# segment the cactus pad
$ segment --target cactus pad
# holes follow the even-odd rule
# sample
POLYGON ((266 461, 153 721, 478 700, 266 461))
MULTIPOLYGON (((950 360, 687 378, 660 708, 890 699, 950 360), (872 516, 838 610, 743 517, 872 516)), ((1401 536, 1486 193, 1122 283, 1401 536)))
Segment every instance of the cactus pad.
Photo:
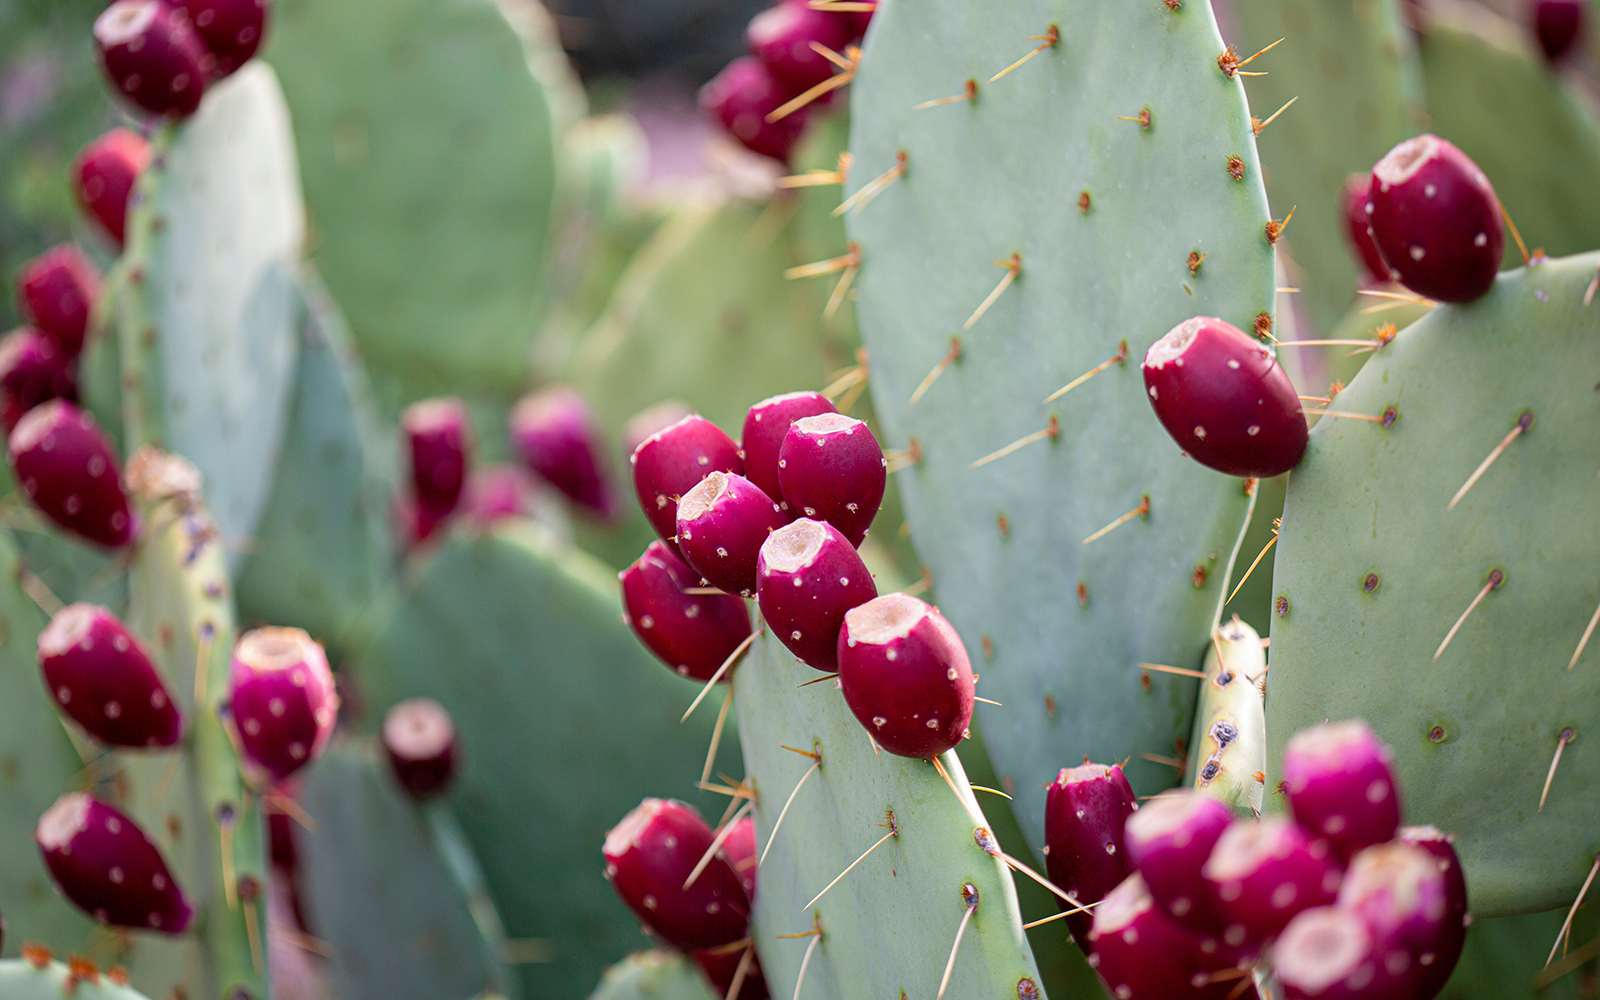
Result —
POLYGON ((690 960, 678 953, 659 950, 634 953, 608 969, 588 1000, 717 1000, 704 979, 690 960))
POLYGON ((72 968, 60 962, 49 961, 41 966, 25 960, 0 961, 0 994, 10 1000, 147 1000, 144 994, 113 981, 109 975, 97 971, 91 978, 86 973, 76 974, 72 968))

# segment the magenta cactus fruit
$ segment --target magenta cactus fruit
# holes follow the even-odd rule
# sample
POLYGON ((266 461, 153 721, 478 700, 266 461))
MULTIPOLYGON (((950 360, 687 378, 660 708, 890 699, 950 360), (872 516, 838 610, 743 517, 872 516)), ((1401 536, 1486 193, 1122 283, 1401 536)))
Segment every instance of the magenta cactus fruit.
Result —
POLYGON ((881 504, 887 481, 887 462, 875 437, 865 422, 840 414, 830 413, 796 419, 786 432, 780 452, 779 475, 783 496, 800 515, 832 523, 854 545, 860 546, 881 504))
POLYGON ((813 42, 839 53, 853 40, 853 24, 829 12, 814 10, 803 0, 782 0, 750 20, 745 36, 751 52, 791 95, 796 95, 833 76, 839 68, 811 47, 813 42))
POLYGON ((0 418, 8 434, 29 410, 52 399, 76 400, 77 394, 74 359, 63 354, 48 337, 31 327, 22 327, 0 338, 0 418))
POLYGON ((462 498, 466 485, 470 446, 468 418, 464 404, 456 398, 436 398, 411 404, 402 414, 402 426, 410 459, 412 496, 418 507, 425 513, 441 518, 455 510, 462 498))
POLYGON ((1141 875, 1150 893, 1167 914, 1180 923, 1200 931, 1220 933, 1224 923, 1201 872, 1216 843, 1232 822, 1232 811, 1219 800, 1198 791, 1182 790, 1156 796, 1128 818, 1123 834, 1129 864, 1141 875))
POLYGON ((756 485, 737 473, 711 472, 680 499, 677 508, 677 543, 689 565, 709 584, 730 593, 752 596, 756 590, 758 553, 767 536, 786 521, 778 504, 756 485))
POLYGON ((317 757, 330 739, 338 717, 339 699, 323 648, 301 629, 268 627, 251 630, 240 637, 233 652, 229 707, 245 760, 273 782, 282 782, 317 757))
POLYGON ((666 665, 680 675, 702 681, 708 680, 753 630, 746 602, 730 594, 687 593, 699 584, 699 576, 663 541, 652 542, 638 559, 619 574, 626 620, 644 645, 666 665))
POLYGON ((55 399, 34 408, 20 420, 8 438, 12 469, 30 503, 58 527, 101 547, 118 550, 132 543, 135 524, 113 449, 91 417, 70 402, 55 399))
POLYGON ((780 452, 790 425, 798 419, 837 412, 835 406, 822 394, 812 391, 799 391, 771 397, 751 406, 745 418, 741 438, 746 476, 788 511, 793 511, 783 494, 779 473, 780 452))
POLYGON ((208 52, 207 66, 212 76, 218 78, 231 74, 251 59, 262 44, 268 16, 268 0, 181 0, 195 30, 208 52))
POLYGON ((1166 917, 1152 899, 1142 879, 1136 874, 1127 877, 1106 895, 1095 910, 1087 940, 1089 961, 1105 984, 1110 995, 1121 1000, 1172 1000, 1179 997, 1200 1000, 1256 1000, 1255 990, 1249 986, 1241 993, 1239 976, 1220 975, 1232 965, 1225 957, 1207 951, 1202 938, 1166 917))
POLYGON ((1338 906, 1359 916, 1366 923, 1376 944, 1380 971, 1384 976, 1412 982, 1424 979, 1441 983, 1448 978, 1465 940, 1465 927, 1460 914, 1453 910, 1452 876, 1427 849, 1412 844, 1396 842, 1365 848, 1353 858, 1338 895, 1338 906))
POLYGON ((512 465, 496 464, 476 470, 469 478, 463 495, 460 510, 467 520, 481 529, 486 529, 503 520, 528 516, 534 506, 533 490, 522 470, 512 465))
POLYGON ((1308 441, 1307 426, 1295 386, 1267 347, 1228 322, 1214 317, 1194 317, 1181 323, 1149 348, 1142 366, 1147 395, 1160 422, 1183 451, 1206 467, 1240 477, 1271 477, 1292 469, 1302 458, 1308 441))
POLYGON ((838 637, 847 612, 877 597, 876 585, 854 546, 831 524, 803 517, 771 533, 759 552, 757 600, 762 615, 779 640, 799 659, 818 670, 832 671, 838 668, 838 637))
POLYGON ((1588 0, 1528 0, 1528 12, 1535 39, 1546 59, 1552 66, 1564 62, 1578 47, 1585 33, 1588 0))
POLYGON ((66 898, 102 924, 177 935, 186 931, 194 912, 159 851, 138 825, 121 811, 83 792, 64 794, 40 817, 34 836, 51 877, 66 898))
POLYGON ((1448 141, 1429 133, 1399 143, 1374 166, 1369 197, 1369 218, 1374 239, 1395 278, 1412 291, 1444 302, 1466 302, 1479 298, 1492 287, 1502 257, 1501 205, 1486 175, 1466 154, 1448 141))
POLYGON ((1445 986, 1460 957, 1471 920, 1469 913, 1467 887, 1463 869, 1450 836, 1431 826, 1402 827, 1397 837, 1398 841, 1424 851, 1431 857, 1445 881, 1446 895, 1446 933, 1438 940, 1431 963, 1426 953, 1417 957, 1421 970, 1416 984, 1419 997, 1436 996, 1445 986))
POLYGON ((714 116, 732 137, 751 152, 787 164, 803 133, 807 114, 805 108, 772 123, 766 118, 794 95, 776 79, 760 61, 753 57, 743 57, 732 62, 702 88, 699 99, 702 108, 714 116))
POLYGON ((649 437, 671 425, 693 414, 692 410, 679 400, 667 400, 651 406, 633 415, 624 425, 622 438, 624 454, 631 455, 649 437))
POLYGON ((135 181, 149 163, 149 145, 143 137, 128 129, 116 128, 105 133, 84 149, 76 161, 74 171, 74 191, 81 208, 120 249, 125 242, 127 210, 135 181))
POLYGON ((1405 979, 1387 975, 1381 967, 1377 944, 1365 923, 1355 914, 1337 907, 1316 907, 1300 913, 1289 923, 1273 947, 1273 968, 1286 1000, 1414 1000, 1421 995, 1408 992, 1405 979))
POLYGON ((100 277, 94 266, 82 252, 70 245, 59 245, 45 252, 25 265, 20 278, 20 298, 24 313, 36 328, 49 337, 66 356, 75 358, 82 349, 100 286, 100 277))
POLYGON ((701 949, 689 955, 712 986, 716 997, 735 997, 732 988, 745 954, 750 953, 750 963, 737 995, 737 1000, 770 1000, 770 993, 753 946, 748 949, 728 950, 724 948, 701 949))
POLYGON ((608 833, 603 846, 606 876, 623 901, 648 928, 665 942, 685 951, 712 948, 738 941, 749 932, 749 902, 737 875, 723 857, 713 856, 691 885, 684 884, 713 843, 713 833, 693 807, 677 801, 647 798, 608 833))
POLYGON ((455 775, 458 763, 456 731, 449 713, 435 700, 416 697, 394 705, 385 715, 381 732, 384 751, 397 782, 413 799, 424 800, 435 797, 447 789, 455 775))
POLYGON ((675 540, 678 499, 713 471, 743 473, 743 463, 738 447, 715 423, 693 413, 659 430, 640 443, 630 457, 636 494, 647 519, 660 537, 675 547, 675 540))
POLYGON ((1327 841, 1339 858, 1346 859, 1363 848, 1393 839, 1400 825, 1401 804, 1388 749, 1362 720, 1322 724, 1296 733, 1285 747, 1282 778, 1292 818, 1311 836, 1327 841))
MULTIPOLYGON (((1135 796, 1121 766, 1086 762, 1080 766, 1061 769, 1055 781, 1048 786, 1045 819, 1045 857, 1049 878, 1069 895, 1087 905, 1103 898, 1127 878, 1131 867, 1124 843, 1124 827, 1137 808, 1135 796)), ((1078 913, 1066 921, 1078 945, 1088 951, 1092 916, 1078 913)))
POLYGON ((1366 283, 1376 285, 1387 284, 1390 280, 1390 270, 1373 236, 1368 210, 1371 179, 1369 174, 1354 174, 1347 179, 1342 196, 1342 207, 1347 239, 1366 283))
POLYGON ((512 440, 527 468, 585 511, 601 519, 610 519, 615 511, 615 501, 601 455, 602 449, 595 419, 583 397, 571 389, 558 387, 524 396, 512 411, 509 422, 512 440))
POLYGON ((753 903, 756 892, 758 859, 755 827, 753 818, 747 815, 737 821, 723 843, 721 850, 723 856, 739 877, 748 897, 753 903))
POLYGON ((1219 838, 1202 871, 1218 909, 1225 917, 1221 940, 1228 948, 1256 950, 1280 931, 1300 911, 1334 902, 1341 877, 1329 858, 1325 844, 1311 840, 1288 819, 1274 817, 1258 821, 1238 820, 1219 838))
POLYGON ((186 118, 198 109, 205 91, 209 53, 181 7, 156 0, 117 0, 96 18, 93 31, 105 73, 116 91, 129 102, 152 115, 186 118))
POLYGON ((184 732, 182 716, 160 674, 134 635, 108 609, 78 602, 57 612, 36 640, 42 675, 48 692, 62 712, 102 744, 124 748, 174 747, 184 732))
POLYGON ((845 700, 856 718, 882 749, 901 756, 928 759, 950 750, 967 737, 975 701, 975 683, 970 661, 959 636, 937 609, 915 597, 897 593, 878 597, 846 611, 836 644, 838 675, 845 700))

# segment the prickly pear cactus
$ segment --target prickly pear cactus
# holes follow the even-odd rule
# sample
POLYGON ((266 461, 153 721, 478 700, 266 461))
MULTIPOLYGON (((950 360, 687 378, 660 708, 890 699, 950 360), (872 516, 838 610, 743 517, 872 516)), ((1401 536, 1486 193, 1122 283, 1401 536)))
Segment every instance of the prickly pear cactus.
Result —
POLYGON ((60 962, 46 960, 42 965, 28 960, 9 960, 0 962, 0 994, 11 1000, 147 1000, 145 995, 97 970, 91 977, 85 970, 75 972, 73 968, 60 962))
POLYGON ((694 965, 681 953, 653 950, 633 954, 607 969, 589 1000, 716 1000, 706 982, 694 965))
POLYGON ((756 639, 734 680, 741 745, 755 787, 757 843, 768 855, 760 868, 752 930, 767 981, 780 995, 795 989, 812 938, 782 939, 778 936, 820 930, 821 937, 807 966, 803 995, 856 998, 934 995, 954 949, 948 996, 1002 999, 1043 996, 1038 972, 1025 940, 1010 871, 993 853, 995 842, 954 751, 939 758, 952 783, 947 785, 931 763, 892 756, 874 747, 832 683, 798 686, 819 676, 792 656, 769 632, 756 639), (880 845, 814 903, 809 902, 870 845, 880 845), (820 764, 788 749, 786 745, 820 757, 820 764), (781 827, 776 819, 788 805, 781 827))
POLYGON ((183 455, 200 467, 222 536, 237 544, 249 538, 266 504, 293 386, 296 306, 295 278, 304 232, 295 149, 281 92, 271 70, 257 62, 213 88, 197 116, 157 136, 151 166, 141 175, 130 219, 126 285, 119 297, 120 350, 127 448, 153 443, 183 455))
POLYGON ((1210 793, 1243 814, 1258 816, 1262 813, 1266 784, 1264 694, 1267 683, 1266 655, 1259 634, 1237 617, 1220 626, 1206 655, 1193 733, 1189 742, 1189 760, 1185 779, 1195 788, 1210 793))
POLYGON ((1503 274, 1487 297, 1467 307, 1441 307, 1406 330, 1373 357, 1339 398, 1339 409, 1386 421, 1323 420, 1290 482, 1277 560, 1268 730, 1274 767, 1290 733, 1326 718, 1364 717, 1393 749, 1410 814, 1455 833, 1471 889, 1474 914, 1489 916, 1569 904, 1600 850, 1593 807, 1600 741, 1587 739, 1600 698, 1600 643, 1584 643, 1600 601, 1600 534, 1576 527, 1591 520, 1600 438, 1591 432, 1600 407, 1594 385, 1600 359, 1591 295, 1600 253, 1503 274), (1495 804, 1486 807, 1481 788, 1492 781, 1495 804))
POLYGON ((852 97, 851 189, 859 190, 906 154, 906 174, 846 217, 860 256, 858 317, 871 359, 873 397, 888 449, 913 449, 916 464, 896 475, 914 542, 932 574, 943 612, 984 654, 975 660, 987 693, 1007 705, 984 737, 1036 847, 1043 827, 1043 785, 1066 763, 1135 757, 1133 780, 1146 792, 1177 782, 1179 773, 1137 760, 1140 752, 1172 756, 1188 734, 1196 692, 1192 682, 1142 683, 1140 661, 1199 665, 1251 499, 1238 480, 1218 476, 1181 457, 1151 415, 1137 367, 1148 345, 1189 316, 1213 313, 1247 329, 1271 323, 1275 284, 1268 211, 1242 83, 1217 67, 1224 46, 1207 4, 1030 2, 998 8, 891 0, 880 5, 852 97), (953 335, 961 350, 913 404, 910 399, 950 353, 953 335), (1077 376, 1099 372, 1049 406, 1041 401, 1077 376), (1017 441, 1020 449, 978 469, 974 464, 1017 441))

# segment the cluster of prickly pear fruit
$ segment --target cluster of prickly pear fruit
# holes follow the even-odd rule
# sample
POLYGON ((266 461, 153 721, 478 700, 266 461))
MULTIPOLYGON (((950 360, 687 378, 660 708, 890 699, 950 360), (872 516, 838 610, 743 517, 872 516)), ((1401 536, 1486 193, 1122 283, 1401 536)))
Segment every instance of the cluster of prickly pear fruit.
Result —
POLYGON ((263 41, 269 14, 269 0, 116 0, 94 22, 94 37, 106 76, 118 95, 139 110, 151 115, 182 118, 192 115, 199 107, 208 86, 239 69, 254 56, 263 41))

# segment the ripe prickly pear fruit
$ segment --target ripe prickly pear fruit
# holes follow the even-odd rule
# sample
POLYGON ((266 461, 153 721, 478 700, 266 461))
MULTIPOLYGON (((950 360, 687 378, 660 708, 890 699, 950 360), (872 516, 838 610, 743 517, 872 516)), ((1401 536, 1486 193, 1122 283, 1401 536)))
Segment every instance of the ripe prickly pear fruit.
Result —
POLYGON ((714 116, 731 136, 751 152, 787 164, 804 130, 807 113, 804 108, 773 123, 765 118, 793 95, 773 77, 768 69, 755 57, 743 57, 731 63, 700 90, 700 106, 714 116))
MULTIPOLYGON (((1465 939, 1465 926, 1457 913, 1453 913, 1451 877, 1427 849, 1400 841, 1366 848, 1353 857, 1337 898, 1339 907, 1359 916, 1367 925, 1376 943, 1380 974, 1405 982, 1447 980, 1455 961, 1440 969, 1442 958, 1458 956, 1465 939)), ((1424 995, 1414 989, 1409 996, 1424 995)))
POLYGON ((1291 816, 1311 836, 1327 842, 1341 862, 1366 847, 1392 840, 1400 826, 1401 806, 1389 752, 1364 721, 1354 720, 1317 725, 1293 735, 1284 752, 1283 781, 1291 816))
POLYGON ((213 79, 230 75, 252 58, 262 44, 268 16, 268 0, 181 0, 195 30, 209 54, 207 65, 213 79))
POLYGON ((87 541, 108 549, 124 548, 133 540, 134 522, 113 449, 91 417, 70 402, 57 399, 35 407, 20 420, 9 436, 9 451, 14 474, 31 504, 57 526, 87 541))
POLYGON ((889 593, 846 611, 837 641, 837 662, 843 695, 854 716, 882 748, 899 756, 927 759, 949 751, 967 737, 975 701, 975 683, 969 660, 959 636, 937 609, 910 595, 889 593))
POLYGON ((8 434, 29 410, 52 399, 76 400, 77 392, 74 362, 57 348, 52 340, 34 328, 22 327, 0 338, 0 418, 8 434))
POLYGON ((737 473, 712 472, 680 498, 677 508, 677 540, 680 551, 693 569, 709 584, 730 593, 753 597, 756 587, 758 553, 767 536, 786 521, 778 504, 756 485, 737 473))
POLYGON ((233 653, 229 707, 246 763, 278 783, 300 770, 322 752, 335 728, 340 700, 322 647, 301 629, 268 627, 251 630, 239 638, 233 653))
POLYGON ((185 932, 194 912, 156 846, 129 816, 83 792, 64 794, 40 817, 34 836, 50 875, 63 894, 75 905, 103 924, 175 935, 185 932))
POLYGON ((1418 963, 1422 968, 1416 986, 1419 997, 1432 997, 1442 991, 1460 957, 1471 920, 1468 910, 1467 886, 1462 866, 1453 846, 1452 837, 1431 826, 1402 827, 1397 837, 1398 841, 1424 851, 1431 857, 1445 881, 1447 933, 1438 941, 1435 952, 1418 955, 1418 963))
POLYGON ((209 53, 182 9, 156 0, 116 0, 95 21, 93 31, 105 73, 117 92, 132 104, 153 115, 185 118, 197 111, 205 91, 209 53))
POLYGON ((454 511, 461 501, 465 489, 470 449, 468 416, 464 404, 457 398, 438 398, 417 402, 407 407, 402 416, 402 425, 410 458, 412 495, 418 509, 439 520, 454 511))
POLYGON ((615 512, 615 502, 601 456, 602 449, 594 416, 583 397, 571 389, 558 387, 527 395, 512 410, 510 421, 511 438, 527 468, 585 511, 603 520, 611 518, 615 512))
POLYGON ((651 932, 670 944, 686 952, 734 943, 747 935, 749 922, 749 902, 738 877, 723 857, 713 856, 691 885, 684 884, 711 846, 714 834, 693 808, 679 801, 647 798, 608 833, 603 846, 606 876, 622 899, 651 932))
POLYGON ((1502 255, 1501 207, 1492 185, 1481 169, 1457 147, 1436 135, 1426 134, 1399 143, 1374 166, 1369 197, 1369 219, 1374 239, 1397 281, 1419 294, 1445 302, 1467 302, 1481 297, 1493 285, 1502 255))
POLYGON ((732 830, 724 841, 721 850, 723 856, 739 877, 749 899, 754 902, 756 892, 758 860, 755 827, 753 817, 746 815, 735 823, 732 830))
POLYGON ((642 643, 661 661, 680 675, 706 682, 753 630, 745 601, 730 594, 692 594, 685 592, 699 585, 699 577, 665 542, 653 541, 636 561, 619 574, 626 619, 642 643))
POLYGON ((1387 284, 1391 279, 1390 270, 1373 236, 1368 211, 1371 177, 1367 174, 1354 174, 1347 178, 1342 197, 1342 206, 1347 239, 1361 269, 1364 281, 1373 285, 1387 284))
MULTIPOLYGON (((1216 954, 1208 954, 1200 936, 1167 918, 1153 900, 1141 878, 1136 874, 1130 875, 1106 894, 1092 916, 1092 928, 1086 936, 1090 962, 1112 995, 1120 1000, 1169 1000, 1180 997, 1201 1000, 1222 1000, 1237 995, 1240 977, 1216 976, 1232 963, 1216 954)), ((1257 1000, 1253 987, 1241 995, 1246 1000, 1257 1000)))
POLYGON ((751 406, 745 418, 741 438, 746 476, 794 516, 799 516, 783 496, 779 473, 781 448, 791 424, 798 419, 837 412, 834 406, 823 394, 812 391, 799 391, 771 397, 751 406))
POLYGON ((135 181, 149 163, 150 155, 148 143, 143 137, 128 129, 116 128, 107 132, 85 148, 76 161, 74 172, 74 189, 76 197, 83 210, 120 249, 125 243, 127 209, 135 181))
POLYGON ((1334 902, 1341 877, 1330 858, 1325 844, 1313 840, 1287 819, 1275 817, 1258 821, 1238 820, 1219 838, 1202 871, 1219 912, 1224 915, 1222 939, 1226 947, 1254 951, 1267 943, 1300 911, 1334 902))
MULTIPOLYGON (((1105 765, 1087 762, 1080 766, 1062 769, 1048 788, 1045 821, 1045 859, 1050 880, 1084 905, 1102 899, 1129 875, 1130 863, 1125 849, 1124 827, 1137 808, 1135 795, 1120 765, 1105 765)), ((1080 913, 1067 918, 1068 926, 1080 947, 1089 952, 1092 915, 1080 913)))
POLYGON ((393 774, 401 788, 412 798, 419 801, 435 797, 446 791, 457 771, 458 757, 456 732, 450 714, 436 701, 424 697, 399 702, 386 713, 382 727, 382 743, 393 774))
POLYGON ((160 674, 134 635, 108 609, 78 602, 59 611, 40 634, 37 643, 41 672, 48 692, 62 712, 102 744, 124 748, 174 747, 183 733, 183 718, 160 674))
POLYGON ((684 418, 692 415, 693 411, 685 404, 677 400, 667 400, 651 406, 633 415, 624 425, 622 438, 624 454, 631 455, 649 437, 684 418))
POLYGON ((840 54, 852 39, 853 25, 829 12, 814 10, 803 0, 781 0, 773 6, 752 18, 747 28, 746 39, 751 52, 786 90, 790 96, 797 95, 834 75, 838 67, 811 47, 813 41, 840 54))
POLYGON ((1325 906, 1302 911, 1289 923, 1273 947, 1273 969, 1286 1000, 1409 1000, 1413 995, 1406 990, 1406 980, 1387 975, 1380 965, 1378 947, 1365 923, 1356 914, 1337 907, 1325 906))
POLYGON ((713 471, 742 473, 743 465, 738 446, 716 425, 696 413, 660 429, 640 443, 630 457, 636 495, 647 518, 660 537, 675 548, 676 519, 678 499, 713 471))
POLYGON ((1576 50, 1585 33, 1587 0, 1529 0, 1529 17, 1535 38, 1548 63, 1553 66, 1561 63, 1576 50))
POLYGON ((1123 835, 1129 863, 1142 877, 1148 890, 1169 917, 1197 931, 1220 934, 1224 923, 1200 872, 1219 838, 1232 823, 1232 812, 1220 800, 1194 790, 1182 790, 1156 796, 1128 818, 1123 835))
POLYGON ((838 637, 847 612, 877 597, 876 585, 854 546, 831 524, 803 517, 771 533, 759 552, 757 598, 760 612, 779 640, 798 658, 819 671, 838 670, 838 637))
POLYGON ((887 462, 875 437, 864 422, 848 416, 830 413, 795 420, 786 432, 780 452, 779 476, 784 498, 802 516, 826 521, 834 525, 852 544, 859 547, 879 509, 886 488, 887 462))
POLYGON ((70 245, 58 245, 35 258, 23 268, 20 283, 20 297, 24 313, 36 328, 49 337, 66 356, 75 359, 82 349, 100 287, 100 277, 94 266, 81 251, 70 245))
POLYGON ((520 468, 504 464, 495 464, 477 470, 470 477, 464 492, 460 510, 468 522, 481 529, 486 529, 503 520, 528 516, 533 508, 534 501, 531 485, 520 468))
POLYGON ((770 992, 753 948, 730 950, 719 948, 705 949, 693 952, 690 956, 712 987, 716 997, 733 997, 732 986, 738 975, 738 969, 748 951, 750 960, 736 1000, 770 1000, 770 992))
POLYGON ((1228 322, 1214 317, 1194 317, 1180 324, 1150 347, 1141 366, 1148 396, 1159 421, 1183 451, 1206 467, 1240 477, 1272 477, 1292 469, 1303 456, 1308 440, 1307 426, 1295 386, 1267 347, 1228 322))

